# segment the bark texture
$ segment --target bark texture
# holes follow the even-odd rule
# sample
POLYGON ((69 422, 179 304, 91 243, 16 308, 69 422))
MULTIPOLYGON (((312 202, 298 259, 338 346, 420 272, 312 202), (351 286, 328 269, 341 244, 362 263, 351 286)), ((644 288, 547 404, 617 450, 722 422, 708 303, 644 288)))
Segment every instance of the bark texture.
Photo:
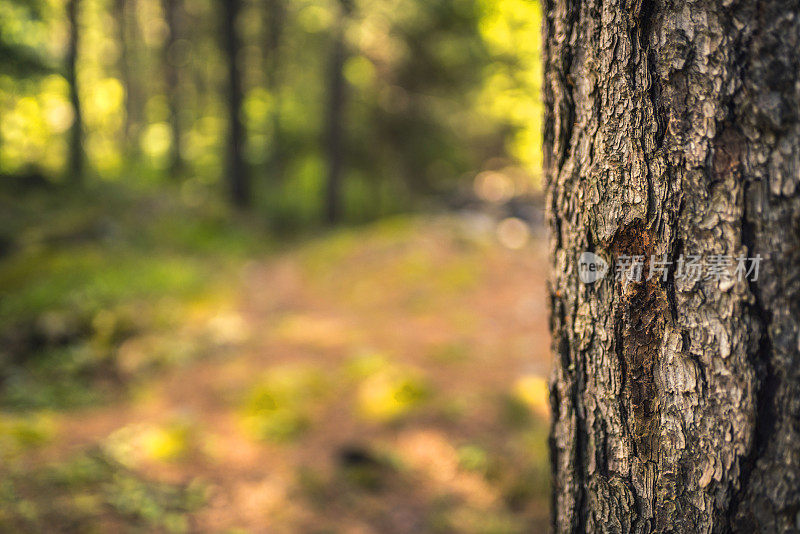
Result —
POLYGON ((554 483, 553 516, 555 532, 800 532, 800 160, 800 2, 789 0, 583 0, 545 0, 545 160, 553 274, 550 284, 552 343, 556 360, 550 395, 554 416, 551 440, 554 483), (762 257, 758 281, 677 278, 673 266, 667 278, 623 284, 611 274, 592 284, 582 284, 578 275, 578 256, 590 250, 611 261, 620 255, 666 256, 674 262, 680 254, 762 257))

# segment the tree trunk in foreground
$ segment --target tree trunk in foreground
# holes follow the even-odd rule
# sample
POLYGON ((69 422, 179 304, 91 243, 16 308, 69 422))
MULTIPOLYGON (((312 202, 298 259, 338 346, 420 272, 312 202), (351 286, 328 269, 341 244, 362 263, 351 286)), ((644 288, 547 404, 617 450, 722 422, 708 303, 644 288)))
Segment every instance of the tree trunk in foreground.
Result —
POLYGON ((553 517, 555 532, 800 532, 800 120, 800 2, 785 0, 737 1, 545 0, 545 160, 553 274, 550 290, 555 365, 551 393, 554 416, 551 440, 554 481, 553 517), (712 257, 753 258, 762 257, 759 276, 709 277, 712 257), (580 282, 578 257, 587 250, 607 260, 611 273, 593 283, 580 282), (616 280, 615 269, 627 257, 644 257, 643 278, 616 280), (678 270, 680 256, 702 255, 707 267, 698 279, 678 270), (663 257, 672 263, 665 277, 646 278, 654 261, 663 257))

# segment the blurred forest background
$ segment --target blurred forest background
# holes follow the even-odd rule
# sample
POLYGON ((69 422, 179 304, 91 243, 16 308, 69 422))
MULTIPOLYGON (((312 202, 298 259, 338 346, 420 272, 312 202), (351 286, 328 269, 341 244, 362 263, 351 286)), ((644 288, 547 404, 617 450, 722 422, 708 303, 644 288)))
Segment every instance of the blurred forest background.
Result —
POLYGON ((544 300, 545 246, 540 242, 541 82, 539 5, 533 0, 3 0, 0 4, 0 532, 185 531, 235 532, 522 532, 547 523, 548 471, 546 453, 548 344, 544 300))

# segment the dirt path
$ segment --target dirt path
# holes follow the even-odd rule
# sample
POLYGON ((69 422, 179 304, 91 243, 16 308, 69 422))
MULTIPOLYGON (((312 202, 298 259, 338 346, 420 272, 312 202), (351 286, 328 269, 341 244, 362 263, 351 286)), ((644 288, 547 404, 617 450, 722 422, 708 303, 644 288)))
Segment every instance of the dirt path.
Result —
POLYGON ((518 251, 498 246, 490 236, 445 221, 379 227, 330 238, 268 260, 252 263, 243 271, 239 303, 213 320, 221 341, 206 358, 174 368, 134 390, 131 400, 66 416, 59 423, 58 455, 63 457, 98 443, 149 477, 172 482, 200 480, 209 487, 207 504, 191 518, 192 529, 211 533, 239 527, 249 532, 518 532, 545 520, 544 402, 542 380, 550 366, 544 289, 545 249, 539 240, 518 251))

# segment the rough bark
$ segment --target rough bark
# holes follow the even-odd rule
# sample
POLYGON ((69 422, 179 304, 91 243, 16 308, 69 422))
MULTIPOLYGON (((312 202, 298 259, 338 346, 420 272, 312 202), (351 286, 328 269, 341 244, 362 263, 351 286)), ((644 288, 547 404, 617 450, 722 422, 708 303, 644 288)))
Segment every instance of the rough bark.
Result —
POLYGON ((69 131, 67 173, 70 179, 74 181, 81 181, 84 168, 83 133, 83 127, 82 112, 79 91, 79 85, 77 69, 77 60, 80 44, 80 31, 78 22, 79 0, 68 0, 66 7, 68 30, 68 41, 66 55, 65 75, 69 88, 69 96, 73 111, 73 122, 69 131))
POLYGON ((223 12, 223 47, 227 62, 228 70, 228 116, 229 128, 227 142, 227 178, 231 199, 234 205, 241 208, 249 206, 250 201, 250 183, 243 157, 245 131, 241 116, 243 97, 242 80, 238 58, 241 47, 237 25, 237 21, 241 8, 241 0, 226 0, 222 2, 223 12))
POLYGON ((555 532, 800 532, 800 187, 800 1, 545 0, 545 160, 553 274, 550 285, 551 317, 555 363, 551 392, 553 423, 551 442, 554 483, 553 516, 555 532), (673 267, 666 279, 624 283, 611 274, 592 284, 582 284, 578 276, 578 255, 590 250, 610 261, 622 255, 662 256, 674 261, 682 254, 763 257, 758 281, 678 278, 673 267))

